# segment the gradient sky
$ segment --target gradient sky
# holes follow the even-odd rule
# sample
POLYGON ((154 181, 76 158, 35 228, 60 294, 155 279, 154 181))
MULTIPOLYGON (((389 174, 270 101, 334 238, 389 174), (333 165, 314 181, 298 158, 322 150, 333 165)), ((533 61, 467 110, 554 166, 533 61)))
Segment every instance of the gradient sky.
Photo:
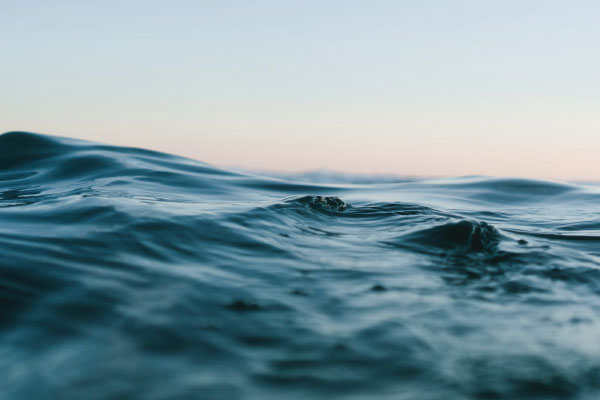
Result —
POLYGON ((567 179, 600 180, 600 2, 596 0, 434 1, 310 1, 214 1, 28 1, 0 0, 0 131, 24 130, 153 149, 183 155, 221 166, 232 166, 263 170, 300 171, 322 168, 352 172, 447 176, 471 174, 567 179))

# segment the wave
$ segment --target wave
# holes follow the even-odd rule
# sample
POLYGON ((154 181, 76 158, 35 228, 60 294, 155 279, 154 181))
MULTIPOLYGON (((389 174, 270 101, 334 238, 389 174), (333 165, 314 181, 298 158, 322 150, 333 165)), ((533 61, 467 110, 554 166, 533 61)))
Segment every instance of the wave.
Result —
POLYGON ((6 398, 146 398, 447 398, 587 398, 600 391, 597 339, 600 284, 600 252, 598 245, 600 186, 477 176, 433 180, 360 177, 324 173, 270 176, 226 170, 193 160, 141 149, 117 147, 65 138, 12 131, 0 136, 0 303, 0 385, 6 398))
POLYGON ((500 234, 493 226, 483 222, 476 222, 465 220, 461 220, 457 222, 451 222, 416 231, 403 236, 401 241, 421 245, 428 249, 433 248, 448 250, 458 250, 462 252, 480 252, 493 250, 498 244, 500 240, 500 234))

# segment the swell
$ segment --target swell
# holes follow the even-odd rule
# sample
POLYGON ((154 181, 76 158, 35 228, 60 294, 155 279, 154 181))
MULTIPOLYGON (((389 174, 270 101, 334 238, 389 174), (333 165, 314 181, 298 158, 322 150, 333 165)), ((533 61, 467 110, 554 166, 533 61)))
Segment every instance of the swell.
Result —
POLYGON ((251 191, 285 193, 320 192, 328 190, 327 185, 300 183, 250 175, 221 169, 196 161, 157 152, 140 149, 109 146, 64 138, 47 136, 23 132, 10 132, 0 136, 0 189, 7 188, 0 195, 14 198, 33 198, 26 193, 37 190, 41 193, 58 190, 71 191, 75 187, 82 188, 105 189, 113 193, 117 191, 116 187, 124 187, 132 194, 173 192, 194 197, 199 195, 224 197, 228 194, 242 198, 251 191), (163 191, 159 187, 168 187, 163 191))
POLYGON ((0 386, 7 398, 318 398, 506 398, 589 397, 600 389, 597 337, 600 310, 599 187, 532 180, 479 177, 405 181, 388 178, 368 184, 348 176, 323 184, 324 177, 310 181, 310 174, 275 178, 224 170, 200 162, 141 149, 124 148, 14 131, 0 137, 0 300, 5 307, 0 319, 0 372, 0 386))
POLYGON ((531 180, 472 177, 449 179, 442 181, 416 181, 389 183, 389 177, 381 183, 357 185, 342 184, 326 184, 265 177, 224 170, 196 161, 148 150, 110 146, 64 138, 21 132, 10 132, 0 136, 0 185, 9 185, 15 190, 25 187, 64 187, 68 185, 90 183, 106 186, 130 183, 133 188, 145 187, 132 181, 150 184, 149 189, 156 192, 157 185, 172 187, 184 192, 189 190, 195 194, 218 195, 237 191, 241 192, 240 198, 253 191, 270 192, 276 194, 301 195, 311 193, 325 196, 331 194, 339 195, 345 192, 367 190, 367 195, 375 189, 382 193, 389 193, 395 197, 397 192, 407 198, 447 202, 457 200, 463 205, 474 204, 486 204, 491 207, 532 204, 565 204, 569 202, 596 201, 600 196, 600 189, 590 186, 586 187, 563 183, 531 180), (424 198, 430 193, 430 200, 424 198))
MULTIPOLYGON (((46 136, 22 132, 10 132, 0 136, 0 167, 4 170, 15 170, 38 169, 37 173, 44 173, 44 179, 53 180, 53 179, 94 178, 104 173, 121 171, 121 175, 126 176, 131 173, 126 168, 136 172, 136 166, 153 170, 169 170, 181 173, 233 175, 233 173, 219 170, 202 163, 148 150, 108 146, 64 138, 46 136)), ((30 172, 12 172, 26 178, 23 174, 34 175, 30 172)))

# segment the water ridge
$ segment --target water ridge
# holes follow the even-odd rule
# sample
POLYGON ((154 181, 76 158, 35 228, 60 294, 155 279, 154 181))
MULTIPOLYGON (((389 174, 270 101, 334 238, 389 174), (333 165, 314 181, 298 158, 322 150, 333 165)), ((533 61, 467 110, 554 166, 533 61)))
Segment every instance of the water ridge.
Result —
POLYGON ((204 399, 287 398, 377 398, 468 399, 595 398, 600 392, 600 185, 475 176, 433 180, 350 177, 322 174, 279 177, 224 170, 193 160, 143 149, 125 148, 25 132, 0 134, 0 255, 0 397, 15 399, 200 398, 204 399))

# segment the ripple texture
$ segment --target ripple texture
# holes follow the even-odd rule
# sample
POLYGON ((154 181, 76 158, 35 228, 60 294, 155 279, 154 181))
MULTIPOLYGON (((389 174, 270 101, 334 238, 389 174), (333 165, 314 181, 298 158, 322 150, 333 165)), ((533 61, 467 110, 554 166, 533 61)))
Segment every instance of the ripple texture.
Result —
POLYGON ((309 176, 266 177, 219 169, 197 161, 140 149, 118 147, 23 132, 0 134, 0 398, 15 399, 589 399, 600 398, 600 186, 473 176, 439 180, 343 179, 313 179, 309 176))

